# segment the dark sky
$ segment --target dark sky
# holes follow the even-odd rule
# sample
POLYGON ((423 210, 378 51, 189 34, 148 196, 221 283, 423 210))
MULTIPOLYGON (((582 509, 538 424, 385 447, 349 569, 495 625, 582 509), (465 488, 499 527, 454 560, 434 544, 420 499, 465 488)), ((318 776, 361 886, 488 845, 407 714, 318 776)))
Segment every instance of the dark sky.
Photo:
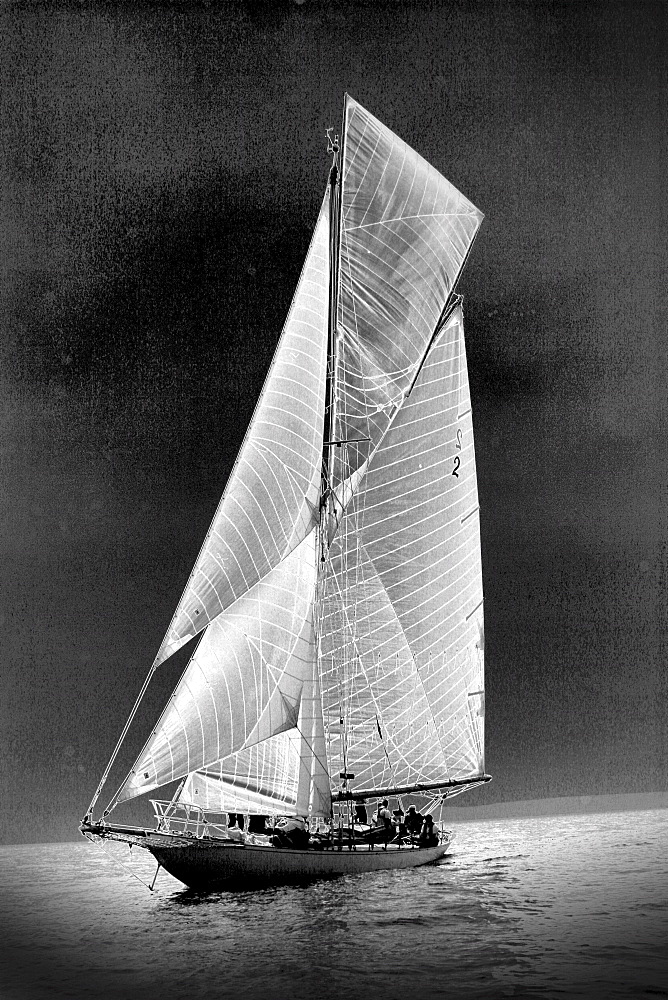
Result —
MULTIPOLYGON (((664 248, 666 5, 654 2, 332 3, 326 0, 261 4, 229 2, 223 4, 5 3, 2 15, 2 313, 1 588, 2 668, 0 786, 5 841, 72 838, 173 611, 235 457, 282 326, 323 192, 328 168, 324 130, 339 121, 346 90, 428 159, 487 214, 459 288, 464 293, 479 480, 486 603, 488 769, 496 781, 467 801, 668 788, 665 649, 665 408, 659 274, 664 248)), ((122 763, 128 766, 185 661, 178 656, 161 670, 122 763)))

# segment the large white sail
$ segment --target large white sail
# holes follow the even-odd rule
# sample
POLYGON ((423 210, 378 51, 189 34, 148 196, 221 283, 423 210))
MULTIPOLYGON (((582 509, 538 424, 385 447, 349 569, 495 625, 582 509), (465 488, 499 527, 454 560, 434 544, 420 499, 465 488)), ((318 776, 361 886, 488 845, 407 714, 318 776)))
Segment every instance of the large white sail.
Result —
POLYGON ((482 217, 480 212, 426 161, 354 101, 346 99, 340 195, 325 196, 297 291, 262 393, 230 479, 152 669, 199 632, 201 640, 149 740, 109 807, 187 775, 180 799, 215 811, 328 815, 331 810, 331 776, 354 773, 353 790, 404 787, 475 778, 484 774, 484 697, 482 576, 473 436, 461 308, 453 291, 482 217))
POLYGON ((346 768, 354 771, 356 788, 400 786, 482 774, 483 655, 482 650, 482 588, 477 491, 471 415, 461 310, 456 308, 433 345, 414 385, 370 462, 333 542, 322 624, 322 685, 330 773, 346 768))
POLYGON ((345 479, 366 460, 380 441, 429 344, 482 219, 482 214, 444 177, 396 135, 353 100, 346 99, 340 237, 340 283, 337 332, 334 439, 355 442, 335 451, 334 483, 345 479))
POLYGON ((316 657, 313 615, 316 579, 315 528, 302 543, 241 598, 220 614, 208 627, 151 736, 115 801, 133 798, 296 726, 304 682, 313 676, 316 657))
POLYGON ((303 815, 328 816, 331 811, 330 779, 327 769, 319 682, 316 670, 303 684, 297 727, 239 751, 208 767, 191 773, 179 793, 179 802, 196 805, 208 812, 220 813, 239 812, 260 815, 294 812, 303 815))
POLYGON ((300 761, 299 747, 300 739, 298 732, 293 729, 229 756, 207 768, 190 774, 178 797, 180 802, 197 805, 205 811, 215 813, 244 813, 265 815, 295 811, 297 804, 298 776, 300 761))
POLYGON ((317 518, 320 485, 327 348, 329 201, 329 192, 323 202, 304 267, 272 365, 236 463, 185 590, 155 660, 162 662, 265 576, 310 532, 317 518))

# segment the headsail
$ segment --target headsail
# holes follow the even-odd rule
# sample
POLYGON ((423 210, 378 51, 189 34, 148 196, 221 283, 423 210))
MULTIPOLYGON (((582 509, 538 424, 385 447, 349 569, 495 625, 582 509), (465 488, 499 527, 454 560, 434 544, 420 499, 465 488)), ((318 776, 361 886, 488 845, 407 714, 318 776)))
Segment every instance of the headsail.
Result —
POLYGON ((251 423, 225 491, 187 585, 156 658, 159 664, 257 583, 308 535, 317 517, 321 469, 326 363, 329 267, 328 263, 329 191, 324 198, 305 264, 279 344, 251 423))
POLYGON ((336 379, 336 440, 369 439, 369 444, 351 444, 336 453, 335 483, 348 478, 379 444, 431 340, 482 219, 482 213, 422 157, 352 99, 346 99, 340 238, 340 277, 336 379))
POLYGON ((315 662, 312 675, 306 678, 303 685, 297 727, 239 751, 210 766, 191 773, 179 795, 179 801, 197 805, 210 812, 240 812, 263 815, 290 812, 306 815, 329 815, 331 811, 330 777, 327 768, 319 682, 315 662))
POLYGON ((368 467, 331 548, 331 564, 323 613, 323 701, 331 773, 347 764, 354 770, 356 787, 385 787, 482 774, 482 589, 477 492, 471 416, 461 309, 456 307, 429 353, 409 397, 403 403, 368 467))
POLYGON ((208 626, 150 739, 114 800, 120 802, 144 793, 296 726, 304 682, 313 676, 316 654, 313 625, 316 574, 315 529, 306 539, 238 601, 222 613, 208 626))

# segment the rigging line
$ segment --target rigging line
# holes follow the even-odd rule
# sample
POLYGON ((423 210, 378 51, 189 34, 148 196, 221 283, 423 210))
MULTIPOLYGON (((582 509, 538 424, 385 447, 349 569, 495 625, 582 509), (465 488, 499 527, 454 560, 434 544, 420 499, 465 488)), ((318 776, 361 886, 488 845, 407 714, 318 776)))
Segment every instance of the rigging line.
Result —
MULTIPOLYGON (((99 795, 124 738, 137 711, 141 700, 155 671, 160 664, 156 658, 135 703, 114 751, 89 811, 90 812, 99 795)), ((136 758, 135 763, 139 762, 147 751, 153 737, 160 727, 162 719, 166 717, 167 710, 174 699, 176 693, 185 677, 201 641, 208 629, 208 625, 199 633, 197 643, 191 654, 177 683, 154 728, 145 743, 140 753, 136 758)), ((134 772, 134 766, 130 770, 117 790, 112 797, 103 813, 103 817, 109 815, 116 805, 119 796, 134 772)), ((171 746, 168 739, 169 748, 171 756, 171 746)))
POLYGON ((457 286, 471 253, 474 243, 484 219, 484 213, 479 213, 481 217, 478 224, 475 229, 471 238, 467 249, 453 280, 451 291, 451 295, 455 294, 457 290, 457 286))
POLYGON ((479 609, 484 603, 484 599, 483 598, 476 606, 466 617, 465 620, 468 621, 479 609))
MULTIPOLYGON (((340 750, 344 773, 348 772, 347 758, 348 740, 348 731, 346 725, 346 720, 349 714, 349 704, 346 698, 346 693, 348 689, 348 680, 346 666, 346 657, 344 652, 343 663, 343 668, 337 671, 338 690, 339 700, 339 732, 341 743, 341 750, 340 750)), ((343 622, 344 617, 342 608, 341 613, 342 631, 344 627, 343 622)))
MULTIPOLYGON (((464 368, 461 357, 462 353, 462 347, 465 353, 465 347, 463 335, 463 322, 458 324, 457 335, 457 373, 456 410, 458 415, 462 402, 462 376, 464 368)), ((463 299, 461 295, 456 295, 452 297, 461 305, 463 299)), ((466 383, 468 386, 468 378, 466 378, 466 383)), ((459 415, 456 419, 459 420, 459 415)))
MULTIPOLYGON (((462 303, 462 296, 455 294, 451 294, 448 298, 431 336, 416 367, 411 383, 405 393, 405 399, 410 395, 415 385, 432 348, 449 321, 455 311, 462 303)), ((458 383, 457 392, 459 397, 461 386, 461 364, 458 370, 458 383)))
POLYGON ((97 841, 87 834, 83 835, 95 846, 102 850, 114 863, 118 865, 138 881, 151 892, 155 891, 150 885, 142 880, 139 876, 123 863, 120 859, 116 858, 105 849, 101 841, 97 841))
MULTIPOLYGON (((376 713, 376 721, 377 727, 382 744, 391 777, 394 783, 396 784, 395 770, 392 765, 380 724, 378 713, 376 713)), ((389 729, 386 728, 388 732, 389 734, 389 729)))
POLYGON ((142 687, 137 697, 105 770, 95 793, 88 808, 86 815, 92 817, 92 811, 97 802, 125 738, 151 680, 159 664, 156 657, 149 671, 142 687))

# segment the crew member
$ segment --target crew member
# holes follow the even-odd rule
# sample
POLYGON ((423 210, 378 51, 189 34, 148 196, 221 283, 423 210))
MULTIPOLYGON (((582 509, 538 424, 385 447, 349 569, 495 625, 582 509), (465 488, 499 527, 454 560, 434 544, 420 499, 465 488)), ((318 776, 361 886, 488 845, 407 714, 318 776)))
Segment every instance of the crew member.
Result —
POLYGON ((375 839, 384 841, 386 847, 393 833, 393 819, 388 807, 389 804, 387 799, 384 799, 375 816, 376 834, 375 839))
POLYGON ((431 814, 427 814, 424 819, 419 838, 420 846, 437 846, 439 842, 438 834, 436 832, 431 814))
POLYGON ((282 818, 274 829, 274 834, 272 840, 275 847, 290 848, 308 848, 309 844, 309 834, 305 820, 301 817, 297 816, 282 818))
POLYGON ((410 805, 406 814, 405 821, 405 825, 410 836, 419 836, 422 828, 423 821, 423 817, 421 813, 417 811, 415 805, 410 805))

